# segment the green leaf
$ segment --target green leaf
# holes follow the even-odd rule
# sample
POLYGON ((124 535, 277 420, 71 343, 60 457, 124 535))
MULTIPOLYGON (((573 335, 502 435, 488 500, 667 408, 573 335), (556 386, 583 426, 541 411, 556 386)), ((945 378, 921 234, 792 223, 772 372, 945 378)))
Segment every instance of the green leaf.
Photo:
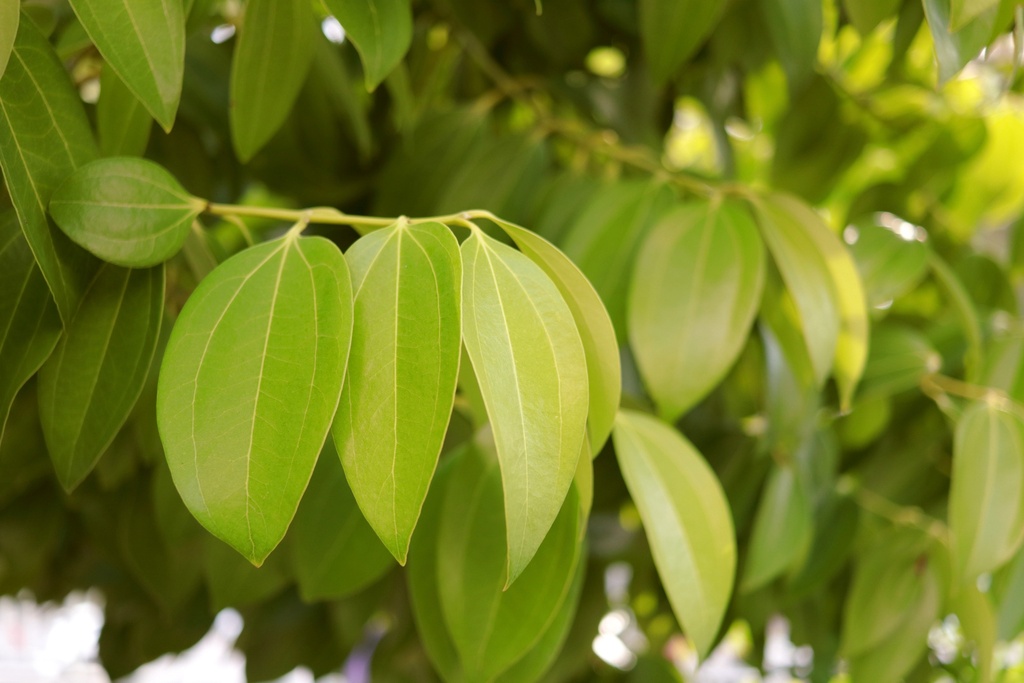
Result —
POLYGON ((167 132, 173 125, 181 94, 184 71, 185 39, 185 18, 181 0, 71 0, 72 8, 107 63, 167 132))
POLYGON ((956 594, 952 607, 959 620, 966 641, 974 645, 974 660, 977 664, 977 683, 991 683, 993 679, 994 651, 997 638, 997 630, 996 615, 988 595, 980 591, 976 585, 966 585, 956 594))
POLYGON ((9 209, 0 212, 0 290, 5 294, 0 299, 0 366, 4 369, 0 376, 0 442, 2 442, 8 415, 17 394, 30 377, 34 375, 56 346, 62 330, 61 322, 53 300, 21 230, 15 213, 9 209))
POLYGON ((471 446, 461 453, 453 467, 448 492, 443 504, 437 541, 438 549, 437 562, 438 590, 443 615, 467 680, 490 680, 507 669, 528 652, 557 617, 561 606, 570 594, 580 556, 577 535, 578 499, 573 488, 533 559, 514 585, 504 590, 507 558, 501 531, 504 526, 501 474, 496 458, 481 447, 471 446))
POLYGON ((855 260, 865 287, 868 304, 873 307, 883 306, 914 288, 928 272, 928 247, 922 242, 912 239, 908 240, 893 230, 874 224, 855 225, 857 239, 849 247, 855 260))
POLYGON ((949 27, 951 31, 958 31, 975 19, 984 14, 998 7, 1000 0, 950 0, 950 23, 949 27))
POLYGON ((593 454, 599 452, 610 434, 621 398, 621 373, 619 353, 614 329, 607 311, 593 286, 579 268, 560 250, 541 236, 517 225, 495 218, 496 223, 510 236, 522 252, 541 268, 552 280, 564 298, 575 320, 585 350, 589 383, 589 400, 588 433, 593 454))
POLYGON ((949 503, 949 520, 952 548, 957 575, 964 581, 971 581, 982 573, 996 569, 1010 559, 1021 543, 1024 526, 1024 420, 1017 413, 983 401, 971 407, 959 419, 955 434, 949 503))
POLYGON ((741 591, 751 592, 765 585, 788 569, 793 568, 805 558, 813 538, 813 507, 794 466, 781 466, 773 468, 769 475, 756 514, 741 583, 741 591))
POLYGON ((1018 550, 1017 554, 1013 560, 1005 565, 993 576, 992 589, 992 595, 998 606, 998 639, 1005 641, 1011 641, 1024 630, 1024 550, 1018 550))
POLYGON ((733 588, 736 560, 735 536, 730 511, 720 484, 711 469, 693 446, 671 427, 648 415, 624 410, 619 413, 613 435, 617 458, 629 492, 640 513, 656 567, 676 617, 702 657, 710 650, 720 626, 733 588))
POLYGON ((542 269, 521 253, 475 230, 461 247, 463 259, 463 337, 490 419, 502 472, 507 530, 507 586, 511 585, 527 566, 557 515, 573 478, 585 436, 588 407, 588 384, 585 353, 572 314, 555 285, 542 269))
POLYGON ((253 566, 229 546, 214 537, 204 533, 203 560, 202 569, 209 596, 211 612, 215 613, 229 607, 242 607, 266 602, 285 588, 291 580, 283 556, 280 561, 275 561, 276 556, 272 556, 259 568, 253 566))
POLYGON ((843 9, 853 25, 861 35, 865 36, 871 32, 884 20, 896 14, 900 7, 902 0, 842 0, 843 9))
POLYGON ((40 416, 48 449, 60 482, 67 491, 74 489, 91 470, 125 423, 143 389, 157 346, 162 321, 165 290, 165 274, 163 266, 136 271, 104 263, 85 293, 82 302, 53 353, 39 371, 40 416))
POLYGON ((760 0, 761 13, 779 59, 786 73, 792 89, 799 88, 814 72, 817 61, 818 46, 823 32, 823 20, 822 3, 817 0, 760 0))
POLYGON ((795 305, 802 333, 817 383, 822 385, 832 368, 840 331, 840 319, 837 294, 832 273, 810 228, 790 212, 790 206, 776 201, 778 197, 764 197, 753 202, 761 232, 795 305))
POLYGON ((172 175, 156 163, 136 157, 117 157, 97 160, 83 166, 65 180, 53 194, 50 204, 51 215, 63 231, 77 243, 105 261, 128 267, 145 267, 159 264, 173 257, 181 248, 194 220, 204 209, 206 201, 190 196, 172 175))
POLYGON ((311 2, 290 0, 248 0, 235 47, 230 79, 230 123, 233 145, 238 158, 244 162, 249 160, 265 145, 284 122, 292 108, 311 65, 317 38, 311 2))
POLYGON ((638 6, 641 38, 651 73, 655 80, 661 82, 669 80, 706 40, 729 4, 721 0, 640 0, 638 6))
POLYGON ((870 351, 858 394, 859 399, 890 396, 919 386, 922 378, 927 374, 941 369, 943 359, 923 335, 912 328, 903 325, 885 324, 874 329, 871 336, 870 351))
POLYGON ((354 329, 351 358, 333 433, 346 475, 361 510, 388 550, 403 564, 443 444, 453 405, 461 355, 461 290, 462 272, 458 241, 447 227, 438 223, 410 225, 403 222, 387 229, 375 231, 358 240, 345 256, 351 269, 354 292, 354 329))
POLYGON ((0 78, 2 78, 12 52, 18 30, 20 14, 20 3, 10 0, 0 4, 0 78))
POLYGON ((998 2, 976 14, 972 20, 964 23, 962 28, 956 28, 951 22, 951 0, 923 0, 926 18, 933 40, 938 65, 939 85, 943 84, 952 78, 971 60, 978 56, 981 50, 989 44, 995 36, 995 32, 1002 27, 1000 20, 1001 9, 998 2))
POLYGON ((351 340, 352 322, 351 287, 347 265, 336 245, 322 238, 300 238, 293 232, 286 237, 250 248, 228 259, 203 280, 187 302, 171 334, 160 373, 157 400, 158 423, 173 481, 188 508, 201 524, 258 566, 283 538, 309 480, 338 404, 351 340))
POLYGON ((142 104, 127 87, 113 69, 103 68, 100 77, 100 97, 96 106, 96 120, 100 151, 103 156, 141 156, 146 150, 152 127, 152 117, 142 104))
POLYGON ((645 241, 638 257, 629 298, 629 332, 631 345, 643 380, 664 419, 673 422, 710 392, 723 378, 744 347, 761 299, 765 274, 764 245, 746 208, 732 201, 684 205, 662 219, 645 241))
POLYGON ((341 598, 355 593, 378 579, 394 565, 392 557, 360 512, 334 448, 328 439, 295 517, 290 535, 292 564, 300 595, 304 601, 309 602, 341 598))
POLYGON ((335 16, 358 51, 362 60, 367 90, 373 91, 402 60, 410 46, 412 37, 412 13, 409 0, 325 0, 328 10, 335 16))
POLYGON ((25 236, 53 296, 63 321, 68 324, 74 314, 82 296, 100 265, 99 261, 77 246, 46 218, 46 208, 53 191, 76 167, 94 159, 97 153, 78 93, 73 89, 63 68, 47 42, 30 19, 20 22, 12 57, 0 84, 0 166, 25 236))

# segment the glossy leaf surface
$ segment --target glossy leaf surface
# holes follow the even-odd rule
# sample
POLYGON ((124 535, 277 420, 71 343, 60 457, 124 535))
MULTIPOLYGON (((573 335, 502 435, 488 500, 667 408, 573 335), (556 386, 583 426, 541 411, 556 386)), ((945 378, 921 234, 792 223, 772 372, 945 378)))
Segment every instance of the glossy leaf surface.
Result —
POLYGON ((57 188, 50 202, 51 215, 65 233, 83 247, 106 261, 128 267, 145 267, 158 264, 174 256, 181 248, 194 220, 204 208, 205 201, 190 196, 172 175, 156 163, 143 159, 131 157, 116 157, 94 161, 80 168, 57 188))
POLYGON ((448 227, 435 223, 413 225, 401 224, 363 236, 347 253, 354 289, 354 336, 346 381, 333 432, 345 472, 360 509, 391 553, 403 563, 446 433, 454 399, 461 352, 461 299, 462 273, 458 242, 448 227))
POLYGON ((756 513, 741 585, 743 591, 752 591, 765 585, 799 562, 806 554, 813 537, 813 509, 809 498, 793 466, 774 468, 768 478, 756 513))
POLYGON ((551 279, 527 257, 477 231, 462 244, 463 270, 463 340, 472 363, 489 416, 501 466, 507 534, 507 581, 510 586, 530 561, 558 513, 573 478, 585 435, 588 406, 588 386, 585 353, 571 312, 551 279))
POLYGON ((161 368, 157 400, 159 429, 175 484, 187 507, 203 525, 258 566, 282 539, 306 487, 338 405, 350 345, 352 325, 351 287, 347 265, 337 247, 323 238, 298 238, 295 234, 245 250, 226 261, 200 283, 175 324, 161 368))

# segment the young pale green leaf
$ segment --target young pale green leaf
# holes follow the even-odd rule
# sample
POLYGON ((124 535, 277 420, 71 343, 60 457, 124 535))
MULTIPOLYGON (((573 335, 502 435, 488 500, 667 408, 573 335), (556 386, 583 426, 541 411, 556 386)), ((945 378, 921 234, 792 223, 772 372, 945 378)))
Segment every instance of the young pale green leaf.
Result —
POLYGON ((492 680, 529 652, 557 617, 561 606, 570 594, 580 554, 577 532, 578 500, 574 487, 566 498, 557 517, 529 565, 514 584, 505 591, 506 550, 502 532, 504 521, 501 474, 497 459, 482 447, 473 445, 464 450, 453 465, 448 494, 443 504, 438 534, 437 587, 443 615, 467 680, 492 680))
POLYGON ((370 525, 398 561, 404 565, 411 537, 430 484, 444 439, 453 405, 461 353, 461 262, 458 243, 449 228, 437 223, 410 225, 402 223, 364 236, 347 253, 354 289, 354 330, 351 356, 333 433, 354 497, 370 525))
POLYGON ((341 598, 355 593, 375 581, 394 565, 393 559, 361 513, 334 449, 328 439, 295 517, 289 537, 292 564, 300 595, 304 601, 311 602, 341 598))
POLYGON ((361 56, 367 89, 373 91, 402 60, 410 46, 412 37, 412 13, 409 0, 325 0, 328 9, 340 22, 361 56))
POLYGON ((248 161, 262 148, 282 125, 292 108, 312 63, 316 38, 316 26, 311 3, 291 0, 249 0, 246 5, 244 17, 235 48, 230 77, 230 124, 234 150, 241 161, 248 161))
POLYGON ((610 434, 621 398, 621 373, 619 353, 614 329, 607 311, 593 286, 579 268, 555 246, 539 235, 512 223, 496 218, 496 223, 510 236, 522 252, 532 260, 551 278, 569 306, 579 331, 586 355, 590 397, 589 401, 588 432, 592 453, 599 452, 610 434))
POLYGON ((61 322, 51 295, 21 230, 14 210, 0 211, 0 291, 5 293, 0 299, 0 367, 4 368, 0 376, 0 443, 2 441, 9 412, 17 394, 25 383, 37 371, 54 349, 62 330, 61 322))
POLYGON ((156 163, 136 157, 116 157, 97 160, 83 166, 66 179, 53 194, 49 205, 51 215, 63 231, 77 243, 105 261, 128 267, 145 267, 159 264, 173 257, 181 248, 194 220, 204 209, 205 201, 189 195, 172 175, 156 163))
POLYGON ((79 308, 53 353, 39 371, 39 390, 40 416, 49 452, 59 480, 67 491, 74 489, 91 470, 127 420, 144 386, 157 346, 163 315, 165 275, 163 266, 136 271, 104 263, 85 293, 79 308))
POLYGON ((969 584, 961 587, 953 601, 953 612, 957 615, 966 641, 973 645, 978 674, 977 683, 993 683, 994 649, 998 637, 996 615, 988 594, 980 591, 977 586, 969 584))
POLYGON ((172 332, 160 372, 157 400, 158 425, 174 483, 187 507, 202 525, 259 566, 284 536, 306 487, 327 434, 339 400, 350 345, 352 326, 351 285, 347 266, 337 246, 322 238, 300 238, 294 234, 250 248, 227 260, 203 280, 187 302, 172 332))
POLYGON ((949 522, 954 561, 958 575, 963 581, 971 581, 984 572, 994 570, 1010 559, 1021 543, 1024 526, 1024 420, 1016 413, 983 401, 973 406, 962 415, 956 427, 949 504, 949 522))
POLYGON ((20 21, 12 56, 0 84, 0 165, 23 231, 42 273, 52 293, 64 324, 70 323, 82 296, 100 265, 99 261, 76 245, 47 219, 46 208, 53 190, 77 167, 94 159, 97 152, 80 98, 72 86, 64 69, 46 40, 29 18, 20 21))
POLYGON ((502 475, 507 533, 507 587, 524 571, 554 521, 572 482, 585 435, 588 409, 588 384, 585 352, 571 312, 552 280, 531 259, 476 230, 463 244, 463 340, 477 378, 493 430, 502 475))
POLYGON ((689 442, 668 425, 652 417, 632 411, 620 411, 613 434, 616 453, 622 474, 643 523, 657 570, 676 616, 702 657, 709 651, 721 624, 732 591, 736 564, 736 544, 731 514, 720 484, 711 469, 689 442))
POLYGON ((912 239, 908 240, 893 230, 873 224, 855 226, 857 239, 849 246, 864 284, 869 305, 875 307, 887 305, 894 299, 909 291, 928 273, 928 247, 922 242, 912 239))
POLYGON ((722 202, 688 204, 677 209, 661 220, 645 241, 637 259, 629 300, 629 340, 645 384, 665 420, 675 421, 720 382, 743 349, 760 303, 765 277, 765 248, 747 208, 729 200, 722 202))
POLYGON ((19 24, 20 14, 20 2, 8 1, 0 4, 0 78, 2 78, 13 49, 19 24))
POLYGON ((173 125, 181 94, 184 71, 185 39, 185 16, 181 0, 71 0, 72 8, 105 60, 167 132, 173 125))
POLYGON ((1016 556, 993 575, 991 595, 997 606, 998 616, 998 640, 1008 641, 1012 640, 1024 630, 1024 550, 1019 549, 1016 556))
POLYGON ((729 4, 721 0, 639 0, 640 35, 651 72, 656 81, 668 81, 697 50, 709 35, 729 4))
POLYGON ((96 119, 100 150, 102 156, 141 156, 146 150, 152 127, 152 117, 139 100, 127 87, 113 69, 105 68, 101 71, 100 82, 100 97, 96 106, 96 119))
POLYGON ((745 592, 755 591, 797 564, 805 557, 813 538, 813 508, 794 466, 774 468, 768 478, 756 513, 740 589, 745 592))
POLYGON ((809 206, 791 197, 783 195, 774 195, 766 198, 765 202, 786 213, 801 226, 814 243, 831 276, 837 296, 836 302, 839 315, 839 331, 836 343, 833 372, 839 391, 841 409, 848 409, 857 385, 863 373, 868 353, 869 325, 864 287, 852 256, 840 240, 809 206))
POLYGON ((896 14, 900 8, 901 0, 843 0, 842 4, 844 12, 852 24, 862 36, 866 36, 874 30, 883 20, 896 14))
POLYGON ((753 203, 761 232, 795 305, 802 333, 817 383, 822 385, 832 368, 840 329, 839 301, 834 279, 829 266, 815 239, 810 233, 811 228, 803 223, 773 197, 759 199, 753 203))

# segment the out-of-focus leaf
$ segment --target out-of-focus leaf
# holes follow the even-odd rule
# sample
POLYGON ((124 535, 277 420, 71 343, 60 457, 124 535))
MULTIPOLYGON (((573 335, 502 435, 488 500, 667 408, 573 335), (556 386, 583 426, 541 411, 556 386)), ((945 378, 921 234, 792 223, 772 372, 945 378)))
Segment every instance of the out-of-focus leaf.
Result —
POLYGON ((285 588, 290 579, 284 559, 276 555, 271 555, 261 568, 255 567, 228 545, 208 534, 204 534, 203 559, 202 565, 205 582, 209 593, 210 609, 215 613, 230 607, 236 608, 264 602, 285 588))
POLYGON ((997 629, 996 616, 988 595, 978 590, 977 586, 968 584, 961 587, 954 600, 952 607, 960 622, 966 640, 973 644, 977 665, 977 683, 989 683, 993 680, 994 658, 994 651, 997 638, 997 629))
POLYGON ((872 333, 869 354, 858 395, 862 399, 873 397, 887 397, 919 386, 922 377, 941 368, 942 358, 923 335, 912 328, 902 325, 887 324, 875 327, 872 333))
MULTIPOLYGON (((909 240, 894 231, 871 222, 865 222, 854 227, 856 239, 849 247, 865 286, 868 303, 872 308, 889 304, 892 300, 909 291, 928 273, 928 246, 911 236, 909 240)), ((908 224, 910 231, 914 228, 908 224)))
POLYGON ((101 155, 109 157, 116 156, 141 156, 146 150, 152 127, 152 117, 142 104, 128 88, 113 69, 104 68, 100 74, 100 98, 96 106, 97 128, 101 155))
POLYGON ((843 9, 856 29, 862 36, 866 36, 884 20, 896 14, 902 0, 843 0, 843 9))
POLYGON ((412 37, 412 13, 409 0, 324 0, 327 7, 342 25, 346 33, 359 52, 363 65, 367 90, 373 91, 401 61, 409 48, 412 37))
POLYGON ((793 89, 798 89, 813 72, 816 64, 818 48, 823 29, 822 3, 815 0, 760 0, 760 5, 767 28, 776 52, 793 89))
POLYGON ((765 585, 788 569, 793 568, 805 558, 813 540, 813 510, 810 498, 794 466, 780 466, 774 468, 768 477, 756 515, 743 574, 740 585, 742 591, 751 592, 765 585))
MULTIPOLYGON (((995 31, 1002 27, 1001 17, 1008 17, 998 3, 990 5, 988 8, 974 14, 974 18, 968 21, 962 19, 962 28, 957 28, 951 21, 951 0, 927 0, 923 0, 925 14, 933 40, 938 63, 939 85, 945 83, 954 76, 985 47, 993 40, 995 31)), ((1009 8, 1012 3, 1005 3, 1009 8)), ((952 0, 954 4, 960 0, 952 0)), ((958 18, 954 14, 953 21, 958 18)))
POLYGON ((638 4, 641 38, 650 69, 655 80, 663 82, 675 75, 683 64, 692 56, 707 38, 729 4, 721 0, 640 0, 638 4))

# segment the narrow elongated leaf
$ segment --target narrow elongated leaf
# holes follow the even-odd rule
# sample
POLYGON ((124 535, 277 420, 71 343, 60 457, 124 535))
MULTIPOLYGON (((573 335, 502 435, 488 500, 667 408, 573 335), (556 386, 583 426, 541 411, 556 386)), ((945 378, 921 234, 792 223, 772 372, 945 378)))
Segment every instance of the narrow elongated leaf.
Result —
POLYGON ((141 156, 146 150, 152 127, 152 117, 139 100, 127 87, 113 69, 103 68, 100 78, 100 96, 96 108, 96 119, 100 150, 102 156, 141 156))
POLYGON ((638 256, 629 299, 629 337, 644 382, 666 421, 675 421, 720 382, 743 349, 760 302, 765 273, 764 245, 746 208, 731 201, 693 204, 678 208, 661 220, 646 240, 638 256))
POLYGON ((834 358, 833 372, 839 391, 841 409, 848 409, 854 392, 864 370, 867 357, 869 328, 864 287, 852 256, 839 239, 809 206, 791 197, 783 195, 774 195, 764 200, 787 214, 801 226, 814 243, 830 274, 837 295, 836 302, 839 315, 839 329, 834 358))
POLYGON ((759 227, 771 254, 793 299, 810 360, 818 385, 823 384, 832 367, 840 328, 838 296, 830 269, 817 244, 806 227, 778 203, 766 198, 754 203, 759 227))
POLYGON ((97 160, 81 167, 64 181, 54 193, 49 205, 51 214, 62 230, 76 242, 106 261, 128 267, 147 267, 168 260, 181 249, 193 221, 205 207, 205 201, 189 195, 173 176, 158 164, 144 159, 131 157, 117 157, 97 160))
POLYGON ((765 585, 802 560, 806 555, 813 537, 813 511, 810 500, 797 475, 795 466, 775 467, 768 478, 756 515, 741 585, 742 591, 752 591, 765 585))
POLYGON ((233 145, 240 160, 247 161, 259 151, 280 127, 292 108, 312 62, 316 40, 316 27, 310 3, 290 0, 249 0, 235 48, 230 79, 230 121, 233 145))
POLYGON ((13 49, 20 19, 20 3, 12 0, 0 4, 0 78, 2 78, 13 49))
POLYGON ((996 615, 988 595, 980 591, 976 585, 968 585, 961 588, 954 601, 953 609, 960 622, 966 641, 973 644, 977 663, 978 675, 978 683, 989 683, 993 680, 994 650, 998 636, 996 615))
POLYGON ((283 537, 311 475, 338 404, 351 340, 352 320, 351 287, 347 265, 337 247, 323 238, 299 238, 293 233, 281 239, 245 250, 224 262, 204 280, 188 300, 172 332, 161 369, 157 397, 157 420, 174 483, 187 507, 202 525, 259 566, 283 537))
POLYGON ((588 385, 585 353, 572 314, 555 285, 542 270, 527 257, 477 231, 461 245, 464 266, 463 289, 463 340, 477 377, 493 430, 502 475, 507 533, 507 586, 521 574, 550 528, 569 489, 585 437, 588 402, 588 385))
POLYGON ((412 37, 412 13, 409 0, 325 0, 328 9, 336 17, 359 52, 363 65, 367 90, 373 91, 402 60, 410 46, 412 37))
POLYGON ((799 88, 814 71, 818 49, 823 29, 822 4, 816 0, 761 0, 760 4, 767 29, 780 61, 787 74, 791 87, 799 88))
POLYGON ((181 94, 184 69, 185 39, 185 16, 181 0, 70 0, 76 14, 104 59, 165 130, 171 131, 181 94))
POLYGON ((579 331, 586 355, 589 384, 589 401, 588 432, 592 453, 598 453, 610 434, 621 397, 621 373, 619 353, 614 329, 607 311, 595 289, 579 268, 560 250, 541 236, 517 225, 498 219, 497 223, 513 240, 522 252, 537 264, 552 280, 570 308, 579 331))
POLYGON ((997 568, 1007 561, 1021 544, 1024 519, 1024 421, 1017 414, 988 403, 979 403, 967 410, 958 421, 955 437, 949 506, 949 520, 955 566, 961 579, 969 582, 980 574, 997 568))
POLYGON ((382 576, 395 563, 359 510, 333 447, 328 440, 298 510, 289 536, 292 563, 301 598, 308 602, 341 598, 357 592, 382 576))
POLYGON ((676 616, 702 656, 708 652, 720 627, 732 591, 736 564, 736 549, 732 518, 720 484, 703 458, 678 432, 655 418, 631 411, 620 411, 613 434, 616 453, 622 474, 642 520, 657 570, 676 616))
POLYGON ((53 350, 60 336, 62 328, 59 316, 52 298, 18 223, 16 214, 11 210, 5 210, 0 213, 0 291, 5 293, 0 299, 0 367, 4 368, 0 376, 0 443, 2 441, 9 412, 17 394, 28 379, 36 372, 53 350))
POLYGON ((640 0, 638 4, 641 39, 653 77, 658 81, 667 81, 694 54, 708 36, 722 15, 728 3, 721 0, 640 0))
POLYGON ((68 323, 76 311, 81 297, 99 266, 99 261, 77 246, 47 219, 46 210, 52 191, 78 166, 94 159, 97 153, 79 96, 72 87, 66 73, 49 45, 29 18, 20 22, 13 53, 0 85, 0 166, 25 236, 54 298, 63 322, 68 323))
POLYGON ((461 353, 461 262, 458 243, 449 229, 438 223, 411 225, 401 224, 363 236, 347 253, 354 286, 354 333, 347 377, 333 432, 346 475, 360 509, 390 552, 403 564, 444 440, 453 405, 461 353))
POLYGON ((90 472, 126 421, 143 389, 157 347, 163 314, 165 275, 163 266, 136 271, 105 263, 97 273, 57 347, 39 372, 39 398, 40 416, 49 452, 59 480, 69 492, 90 472))

